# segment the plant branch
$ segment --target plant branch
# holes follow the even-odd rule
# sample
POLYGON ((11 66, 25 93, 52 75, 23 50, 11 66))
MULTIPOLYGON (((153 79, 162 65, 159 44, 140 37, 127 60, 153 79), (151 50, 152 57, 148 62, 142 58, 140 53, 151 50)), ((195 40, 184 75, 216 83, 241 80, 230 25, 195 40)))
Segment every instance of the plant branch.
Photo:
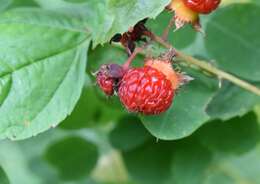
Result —
MULTIPOLYGON (((224 79, 229 81, 238 86, 259 96, 260 96, 260 89, 257 87, 251 84, 232 75, 217 68, 213 66, 209 63, 205 61, 200 60, 192 57, 182 52, 175 49, 175 50, 177 57, 178 57, 184 60, 184 62, 194 65, 202 69, 203 70, 215 75, 216 76, 220 79, 224 79)), ((157 42, 166 48, 171 49, 173 48, 171 44, 166 41, 162 38, 156 35, 152 34, 151 35, 151 39, 157 42)))
POLYGON ((141 47, 139 47, 135 48, 134 52, 132 53, 123 65, 123 69, 126 69, 124 70, 128 69, 132 62, 136 56, 138 54, 142 52, 143 52, 143 50, 151 43, 150 41, 146 43, 141 47))
POLYGON ((175 23, 175 16, 173 15, 169 22, 169 23, 165 29, 162 36, 162 39, 166 41, 168 38, 169 32, 174 25, 175 23))

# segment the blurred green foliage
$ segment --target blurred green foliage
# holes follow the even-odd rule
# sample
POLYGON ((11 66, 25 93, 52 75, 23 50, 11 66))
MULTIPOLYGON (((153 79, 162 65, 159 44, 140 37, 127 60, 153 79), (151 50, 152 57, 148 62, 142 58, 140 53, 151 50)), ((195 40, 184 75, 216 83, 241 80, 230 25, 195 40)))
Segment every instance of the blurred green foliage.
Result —
MULTIPOLYGON (((1 41, 0 66, 0 138, 22 139, 32 137, 21 141, 0 140, 0 184, 154 184, 260 184, 260 98, 226 81, 219 87, 216 79, 197 70, 180 65, 176 62, 176 66, 195 78, 190 84, 180 89, 170 110, 159 116, 146 117, 128 113, 121 105, 117 97, 108 98, 97 89, 93 75, 102 63, 123 63, 127 56, 121 48, 106 43, 114 33, 126 31, 128 27, 147 16, 152 17, 146 25, 157 34, 161 35, 172 14, 162 11, 168 0, 151 1, 107 0, 0 0, 0 37, 1 41), (91 48, 87 48, 91 39, 91 48)), ((207 36, 196 33, 188 26, 176 32, 170 32, 170 43, 187 53, 210 61, 218 67, 259 86, 260 82, 260 46, 259 25, 260 9, 258 1, 226 4, 226 0, 219 10, 208 16, 201 16, 202 24, 207 36)), ((165 49, 155 44, 147 53, 158 54, 165 49)), ((138 56, 134 63, 135 67, 142 65, 143 56, 138 56)))

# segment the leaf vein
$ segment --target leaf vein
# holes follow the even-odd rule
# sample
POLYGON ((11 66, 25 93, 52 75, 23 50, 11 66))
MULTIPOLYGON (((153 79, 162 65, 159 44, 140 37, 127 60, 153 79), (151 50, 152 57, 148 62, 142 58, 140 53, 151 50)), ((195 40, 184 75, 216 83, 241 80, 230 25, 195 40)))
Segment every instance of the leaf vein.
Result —
POLYGON ((68 51, 82 44, 86 41, 88 37, 84 39, 78 43, 72 46, 68 47, 63 50, 60 50, 50 55, 41 57, 42 58, 35 59, 33 63, 30 62, 20 66, 17 68, 11 71, 3 73, 4 74, 0 75, 0 78, 2 78, 13 73, 30 66, 31 65, 35 64, 39 62, 43 62, 45 59, 53 57, 59 55, 68 51))

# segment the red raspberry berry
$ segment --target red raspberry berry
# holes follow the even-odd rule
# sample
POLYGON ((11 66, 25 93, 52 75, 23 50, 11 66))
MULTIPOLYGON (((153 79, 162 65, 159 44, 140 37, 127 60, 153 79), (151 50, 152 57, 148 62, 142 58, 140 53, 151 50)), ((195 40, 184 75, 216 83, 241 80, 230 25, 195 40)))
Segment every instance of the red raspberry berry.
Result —
POLYGON ((203 14, 207 14, 211 12, 216 9, 219 5, 221 1, 222 0, 183 0, 186 6, 188 7, 192 10, 199 13, 203 14))
POLYGON ((120 65, 114 64, 106 64, 101 66, 96 76, 97 83, 98 85, 106 95, 110 96, 113 95, 115 90, 117 90, 118 83, 123 76, 124 75, 124 71, 122 67, 120 65))
POLYGON ((170 80, 168 80, 164 74, 156 69, 149 66, 145 66, 140 68, 129 69, 125 74, 120 83, 118 94, 121 101, 127 109, 131 112, 139 112, 146 115, 160 114, 168 109, 172 103, 174 95, 174 91, 170 80))
POLYGON ((169 4, 166 8, 175 13, 174 17, 175 19, 176 30, 182 27, 186 24, 191 24, 195 30, 203 33, 203 31, 201 28, 199 17, 199 14, 207 14, 211 12, 217 8, 221 1, 222 0, 171 0, 170 4, 169 4))

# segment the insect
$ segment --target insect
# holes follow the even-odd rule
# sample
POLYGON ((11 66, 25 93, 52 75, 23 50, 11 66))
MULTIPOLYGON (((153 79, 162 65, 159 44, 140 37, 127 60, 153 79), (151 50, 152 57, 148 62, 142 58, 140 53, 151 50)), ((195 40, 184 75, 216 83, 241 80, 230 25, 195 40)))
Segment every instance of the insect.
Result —
POLYGON ((133 53, 136 47, 136 42, 142 41, 145 42, 147 41, 145 37, 144 38, 145 34, 147 37, 150 33, 150 32, 145 26, 146 21, 147 23, 148 18, 145 18, 137 23, 134 27, 132 27, 126 32, 122 34, 118 33, 114 35, 110 41, 110 43, 115 42, 120 42, 122 45, 126 50, 129 56, 133 53))

